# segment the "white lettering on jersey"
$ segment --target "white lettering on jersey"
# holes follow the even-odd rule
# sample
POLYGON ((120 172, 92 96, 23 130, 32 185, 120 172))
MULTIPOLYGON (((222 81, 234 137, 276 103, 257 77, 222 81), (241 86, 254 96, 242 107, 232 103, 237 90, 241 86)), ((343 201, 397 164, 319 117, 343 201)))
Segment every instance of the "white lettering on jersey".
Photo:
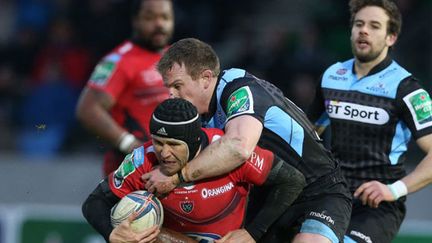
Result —
POLYGON ((326 109, 328 114, 331 118, 339 119, 356 121, 370 124, 383 125, 389 121, 389 114, 384 109, 376 107, 361 105, 353 103, 344 102, 340 102, 332 100, 327 103, 326 109))
POLYGON ((253 152, 252 153, 252 154, 249 160, 247 161, 251 164, 256 168, 261 171, 263 170, 264 158, 261 158, 257 153, 253 152))
POLYGON ((205 188, 202 189, 201 194, 204 199, 217 196, 221 194, 225 193, 229 191, 233 188, 234 188, 234 184, 231 182, 229 182, 229 183, 220 187, 216 188, 209 189, 205 188))
POLYGON ((309 215, 315 217, 321 218, 334 225, 335 223, 333 219, 329 216, 325 214, 323 213, 325 212, 317 212, 311 211, 309 215))
POLYGON ((358 237, 362 239, 368 243, 372 243, 372 241, 370 237, 365 235, 362 233, 357 231, 351 230, 350 234, 358 237))

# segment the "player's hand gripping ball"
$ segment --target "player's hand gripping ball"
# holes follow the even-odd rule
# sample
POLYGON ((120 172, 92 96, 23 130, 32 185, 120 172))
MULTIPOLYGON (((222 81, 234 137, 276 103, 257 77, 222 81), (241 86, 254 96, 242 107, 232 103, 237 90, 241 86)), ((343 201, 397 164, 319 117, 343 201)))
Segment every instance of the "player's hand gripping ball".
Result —
POLYGON ((163 222, 163 217, 164 217, 162 204, 156 196, 148 191, 141 190, 130 193, 121 199, 111 210, 111 223, 113 227, 117 226, 123 221, 127 219, 133 212, 137 212, 137 215, 135 219, 131 224, 132 230, 138 232, 151 227, 157 225, 161 226, 163 222))

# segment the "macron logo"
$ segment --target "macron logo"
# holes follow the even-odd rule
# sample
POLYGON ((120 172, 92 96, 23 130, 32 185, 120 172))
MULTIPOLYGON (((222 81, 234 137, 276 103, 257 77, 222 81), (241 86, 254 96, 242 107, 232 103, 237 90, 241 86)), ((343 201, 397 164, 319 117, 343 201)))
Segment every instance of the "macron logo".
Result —
POLYGON ((168 135, 164 127, 162 127, 157 131, 157 135, 158 134, 166 136, 168 135))

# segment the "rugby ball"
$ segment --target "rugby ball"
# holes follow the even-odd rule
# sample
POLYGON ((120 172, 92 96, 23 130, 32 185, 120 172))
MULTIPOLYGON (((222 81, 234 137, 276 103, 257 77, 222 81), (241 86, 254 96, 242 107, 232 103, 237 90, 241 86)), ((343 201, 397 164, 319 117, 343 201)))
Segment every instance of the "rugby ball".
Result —
POLYGON ((157 197, 153 194, 147 191, 141 190, 130 193, 121 199, 111 210, 111 223, 113 227, 117 226, 123 221, 127 219, 133 212, 137 212, 138 214, 134 221, 131 223, 132 231, 139 232, 155 225, 161 226, 163 222, 164 213, 163 212, 163 207, 161 203, 157 197))

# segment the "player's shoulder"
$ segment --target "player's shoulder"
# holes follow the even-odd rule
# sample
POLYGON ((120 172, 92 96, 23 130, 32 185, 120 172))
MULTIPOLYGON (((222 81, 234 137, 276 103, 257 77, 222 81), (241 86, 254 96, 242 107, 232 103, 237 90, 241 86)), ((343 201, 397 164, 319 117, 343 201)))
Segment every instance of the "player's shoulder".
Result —
POLYGON ((412 77, 412 74, 398 63, 397 61, 393 60, 392 60, 389 66, 384 69, 380 74, 380 78, 383 79, 387 78, 392 79, 396 78, 400 80, 401 81, 409 77, 412 77))
POLYGON ((152 167, 155 164, 157 164, 157 160, 154 152, 154 148, 153 145, 150 140, 141 146, 133 150, 131 154, 131 158, 133 162, 134 167, 138 168, 139 167, 144 165, 152 167), (148 164, 149 162, 149 165, 145 165, 148 164))
POLYGON ((352 73, 354 62, 354 58, 351 59, 337 62, 329 66, 323 73, 321 79, 321 86, 332 86, 336 85, 332 82, 335 81, 338 83, 345 83, 349 78, 352 73))
POLYGON ((229 69, 223 70, 220 76, 221 81, 227 83, 228 83, 234 80, 245 77, 246 73, 247 74, 246 70, 241 69, 237 68, 231 68, 229 69))
MULTIPOLYGON (((257 92, 262 88, 257 81, 261 80, 250 73, 245 70, 236 68, 232 68, 230 69, 224 70, 220 76, 220 80, 218 86, 218 96, 221 96, 223 100, 230 97, 233 93, 242 93, 246 92, 250 94, 250 93, 257 92)), ((266 82, 262 80, 261 81, 266 82)))
POLYGON ((111 57, 116 57, 120 60, 125 60, 129 59, 134 58, 138 56, 149 54, 150 56, 150 52, 140 47, 132 42, 133 41, 126 40, 117 46, 113 49, 105 56, 104 56, 102 60, 111 59, 113 58, 111 57))
POLYGON ((133 45, 130 41, 126 41, 124 42, 113 49, 107 54, 101 58, 100 62, 99 60, 99 65, 102 65, 117 66, 121 63, 125 61, 124 60, 128 58, 128 53, 133 49, 133 45))
POLYGON ((353 57, 352 59, 341 61, 334 63, 327 68, 324 73, 324 74, 328 73, 335 72, 341 75, 345 74, 346 73, 352 69, 354 61, 353 57))
POLYGON ((130 41, 125 41, 119 45, 112 50, 109 54, 104 57, 107 58, 111 56, 115 56, 119 58, 119 60, 124 60, 130 58, 137 52, 137 48, 135 44, 134 44, 130 41))

